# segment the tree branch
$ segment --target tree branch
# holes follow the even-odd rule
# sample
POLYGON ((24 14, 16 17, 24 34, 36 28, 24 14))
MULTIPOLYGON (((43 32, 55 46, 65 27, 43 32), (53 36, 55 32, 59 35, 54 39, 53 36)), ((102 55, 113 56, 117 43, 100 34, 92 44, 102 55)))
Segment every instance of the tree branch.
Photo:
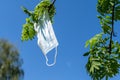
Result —
POLYGON ((55 0, 53 0, 52 5, 55 5, 53 4, 57 1, 55 0))
POLYGON ((53 0, 48 9, 48 13, 54 4, 55 4, 56 0, 53 0))
POLYGON ((115 3, 112 8, 112 28, 111 32, 110 37, 109 49, 110 55, 112 51, 112 38, 114 34, 114 15, 115 3))

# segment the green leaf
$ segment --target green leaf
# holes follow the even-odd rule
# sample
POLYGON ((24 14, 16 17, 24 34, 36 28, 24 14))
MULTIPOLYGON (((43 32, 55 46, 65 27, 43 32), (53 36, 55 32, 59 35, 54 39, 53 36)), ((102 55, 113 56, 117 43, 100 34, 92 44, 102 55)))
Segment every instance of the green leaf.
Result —
POLYGON ((90 43, 90 47, 92 50, 92 47, 96 44, 97 40, 97 38, 95 37, 93 38, 89 41, 90 43))
POLYGON ((94 68, 97 70, 101 69, 99 67, 95 65, 94 68))
POLYGON ((93 61, 93 65, 101 66, 99 65, 101 65, 101 63, 97 61, 93 61))
POLYGON ((106 18, 106 19, 110 19, 111 21, 112 17, 107 15, 106 18))
POLYGON ((102 16, 97 15, 97 16, 101 21, 102 17, 102 16))
POLYGON ((111 27, 105 24, 102 26, 102 28, 104 33, 106 34, 106 33, 110 34, 111 28, 111 27))
POLYGON ((89 43, 89 40, 87 40, 85 44, 85 47, 88 47, 89 43))
POLYGON ((98 61, 99 60, 98 56, 97 58, 91 58, 91 61, 98 61))
POLYGON ((90 69, 90 73, 92 73, 93 75, 94 71, 94 66, 91 66, 90 69))
POLYGON ((87 46, 90 45, 91 50, 92 48, 102 37, 103 33, 101 33, 94 36, 94 37, 87 41, 86 42, 85 47, 89 47, 87 46))
POLYGON ((95 71, 96 70, 94 69, 99 70, 99 66, 101 65, 99 62, 93 61, 90 68, 90 73, 92 73, 92 75, 95 71))
POLYGON ((113 6, 114 6, 114 3, 112 2, 109 3, 113 6))
POLYGON ((27 14, 29 15, 27 16, 31 16, 32 14, 33 13, 26 8, 22 6, 23 7, 21 7, 23 11, 27 14))
POLYGON ((91 53, 90 52, 86 52, 86 54, 85 52, 83 56, 87 56, 91 53))

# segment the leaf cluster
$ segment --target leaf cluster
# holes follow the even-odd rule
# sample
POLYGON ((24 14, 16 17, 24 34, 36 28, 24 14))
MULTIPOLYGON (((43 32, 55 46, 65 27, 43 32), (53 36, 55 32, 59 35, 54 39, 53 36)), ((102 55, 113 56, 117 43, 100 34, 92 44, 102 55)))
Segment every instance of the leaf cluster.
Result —
POLYGON ((90 49, 91 50, 87 52, 83 55, 85 56, 89 56, 88 59, 88 63, 87 61, 86 67, 87 71, 93 79, 94 80, 101 80, 105 77, 107 76, 108 77, 112 77, 119 73, 120 63, 119 65, 120 57, 120 43, 116 42, 114 42, 116 43, 112 42, 112 52, 110 55, 109 52, 110 54, 109 49, 109 44, 107 43, 109 39, 110 38, 105 38, 101 37, 102 35, 101 33, 96 35, 95 36, 86 42, 86 47, 91 46, 90 49))
POLYGON ((84 56, 88 56, 88 60, 86 65, 86 69, 89 74, 93 80, 101 80, 105 78, 106 78, 106 80, 109 80, 107 79, 112 77, 113 77, 119 73, 120 65, 120 43, 116 41, 117 42, 113 41, 112 37, 114 36, 114 21, 116 21, 120 20, 120 1, 118 0, 98 0, 97 7, 97 11, 98 11, 100 15, 97 17, 99 18, 102 30, 102 32, 96 35, 89 40, 86 41, 85 47, 89 47, 89 51, 84 54, 84 56))
POLYGON ((108 15, 106 16, 98 16, 98 17, 100 20, 101 27, 103 32, 106 34, 110 34, 112 30, 111 26, 112 24, 112 17, 108 15))
POLYGON ((56 11, 54 6, 55 5, 51 4, 50 0, 44 0, 42 1, 35 7, 33 11, 30 11, 24 7, 22 7, 23 11, 30 17, 26 18, 26 22, 23 26, 21 38, 22 41, 25 41, 34 39, 34 38, 36 35, 36 33, 34 29, 34 23, 38 23, 39 19, 43 14, 45 10, 47 10, 50 18, 51 22, 53 22, 53 18, 55 14, 56 11))
POLYGON ((112 12, 112 8, 115 4, 116 7, 119 6, 120 2, 119 0, 98 0, 97 7, 97 11, 102 15, 111 14, 112 12))
POLYGON ((33 24, 30 20, 30 18, 26 18, 26 24, 23 25, 22 34, 21 38, 24 42, 26 39, 26 41, 30 39, 31 41, 33 39, 36 34, 35 30, 34 29, 34 22, 33 24))
POLYGON ((102 31, 106 34, 111 34, 109 33, 113 30, 111 29, 112 23, 112 17, 114 21, 120 20, 120 1, 118 0, 98 0, 97 7, 97 11, 98 11, 100 15, 98 17, 100 20, 101 28, 102 26, 102 31), (111 15, 114 13, 114 16, 111 15), (114 7, 114 11, 113 9, 114 7))

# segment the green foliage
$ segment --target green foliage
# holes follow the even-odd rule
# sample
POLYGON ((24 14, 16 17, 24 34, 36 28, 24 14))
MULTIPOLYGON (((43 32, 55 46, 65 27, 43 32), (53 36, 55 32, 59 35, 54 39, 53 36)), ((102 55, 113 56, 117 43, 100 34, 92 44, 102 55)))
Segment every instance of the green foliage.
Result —
POLYGON ((89 52, 86 52, 88 53, 84 56, 89 56, 88 61, 86 65, 86 68, 88 72, 93 79, 94 80, 100 80, 104 78, 105 76, 112 77, 117 74, 119 73, 120 64, 118 63, 120 54, 119 49, 120 51, 120 44, 118 42, 114 43, 112 43, 112 54, 109 54, 109 44, 107 44, 107 43, 109 39, 107 38, 103 38, 96 40, 98 41, 94 46, 93 44, 92 50, 91 48, 89 52))
POLYGON ((95 35, 94 37, 87 41, 86 42, 85 47, 89 47, 87 46, 90 45, 90 49, 92 49, 96 43, 100 42, 99 41, 102 37, 102 33, 95 35))
POLYGON ((106 13, 109 13, 110 11, 110 6, 111 8, 110 1, 111 0, 98 0, 97 9, 98 12, 103 15, 106 13))
POLYGON ((115 8, 115 15, 114 19, 117 21, 118 20, 120 20, 120 0, 117 4, 117 6, 115 8))
POLYGON ((97 11, 98 11, 100 15, 97 17, 99 18, 102 30, 102 32, 101 33, 96 35, 89 40, 86 41, 85 47, 88 47, 89 49, 90 50, 83 55, 84 56, 88 56, 88 61, 86 65, 86 69, 89 74, 93 80, 101 80, 106 78, 106 80, 109 80, 107 79, 113 77, 119 73, 120 65, 120 43, 118 42, 113 41, 113 38, 112 40, 114 33, 114 21, 116 21, 120 20, 120 1, 118 0, 98 0, 97 7, 97 11))
POLYGON ((116 7, 119 6, 120 2, 119 0, 98 0, 97 7, 97 11, 103 16, 107 14, 111 14, 112 12, 112 8, 115 4, 116 7))
POLYGON ((110 24, 111 26, 112 22, 112 20, 111 22, 112 17, 107 15, 108 16, 98 16, 99 20, 100 18, 100 22, 102 29, 102 31, 106 34, 110 34, 111 30, 110 24))
POLYGON ((34 38, 36 35, 36 33, 34 29, 34 23, 38 23, 40 17, 43 15, 44 11, 46 11, 47 10, 49 14, 51 22, 53 22, 53 18, 55 14, 56 11, 54 6, 55 5, 51 4, 50 0, 44 0, 40 2, 34 9, 34 11, 30 11, 24 7, 22 7, 23 11, 30 17, 26 18, 26 22, 23 26, 21 38, 22 41, 26 41, 30 39, 30 40, 34 39, 34 38))
POLYGON ((28 39, 32 40, 36 34, 35 30, 34 29, 34 23, 30 22, 30 19, 28 18, 26 18, 26 24, 23 25, 22 36, 23 37, 21 37, 23 41, 26 40, 30 40, 28 39))

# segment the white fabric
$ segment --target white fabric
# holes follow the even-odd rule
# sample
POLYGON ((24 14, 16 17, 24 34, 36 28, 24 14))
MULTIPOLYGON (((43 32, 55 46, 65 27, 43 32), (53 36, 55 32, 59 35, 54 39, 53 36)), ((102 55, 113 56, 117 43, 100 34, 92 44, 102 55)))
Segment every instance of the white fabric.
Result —
POLYGON ((47 55, 45 55, 46 60, 46 64, 47 66, 51 66, 55 65, 56 61, 57 53, 57 47, 55 48, 56 50, 54 58, 54 62, 51 64, 48 63, 49 59, 48 61, 47 55))
POLYGON ((34 28, 37 33, 38 40, 38 44, 42 51, 45 56, 46 60, 46 64, 49 66, 52 66, 56 63, 57 49, 56 49, 54 63, 53 64, 49 64, 48 62, 47 53, 53 49, 56 48, 57 48, 58 44, 58 42, 54 33, 54 32, 51 21, 50 22, 49 16, 47 11, 45 11, 43 15, 43 16, 40 17, 38 23, 36 23, 34 24, 34 28))

